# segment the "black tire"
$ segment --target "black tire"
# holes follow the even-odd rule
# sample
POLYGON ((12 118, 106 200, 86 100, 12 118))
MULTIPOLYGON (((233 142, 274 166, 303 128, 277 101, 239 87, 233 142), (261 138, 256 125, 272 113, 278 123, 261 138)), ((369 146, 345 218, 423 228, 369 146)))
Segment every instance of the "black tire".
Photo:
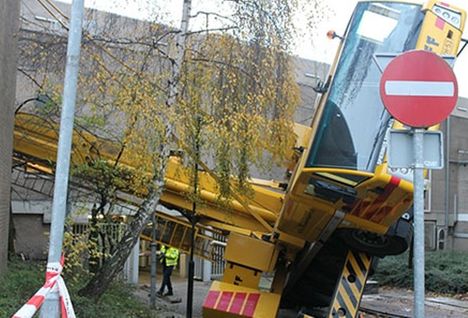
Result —
POLYGON ((395 224, 391 226, 386 235, 381 235, 365 231, 354 229, 339 229, 337 232, 342 239, 350 248, 358 251, 365 252, 373 256, 383 257, 390 255, 397 255, 403 253, 409 248, 413 234, 413 227, 411 223, 403 219, 399 219, 395 224))

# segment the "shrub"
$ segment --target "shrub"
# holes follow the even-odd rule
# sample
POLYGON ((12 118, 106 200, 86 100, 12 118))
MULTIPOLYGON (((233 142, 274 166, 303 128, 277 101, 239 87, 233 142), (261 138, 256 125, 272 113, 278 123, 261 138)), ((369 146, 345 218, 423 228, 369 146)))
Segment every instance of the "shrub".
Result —
MULTIPOLYGON (((468 292, 468 253, 464 252, 446 251, 440 251, 436 252, 426 252, 425 277, 426 290, 441 293, 464 293, 468 292)), ((412 268, 408 268, 408 252, 397 256, 386 257, 379 262, 376 272, 372 278, 379 281, 381 285, 385 285, 406 288, 413 288, 413 272, 412 268)))

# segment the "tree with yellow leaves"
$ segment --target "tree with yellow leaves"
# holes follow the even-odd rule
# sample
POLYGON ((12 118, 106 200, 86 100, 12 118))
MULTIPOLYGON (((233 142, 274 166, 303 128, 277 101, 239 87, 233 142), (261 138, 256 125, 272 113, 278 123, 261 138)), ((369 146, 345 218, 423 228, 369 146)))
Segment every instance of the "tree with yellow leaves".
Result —
MULTIPOLYGON (((285 161, 294 144, 292 117, 300 98, 290 59, 295 26, 293 22, 294 16, 308 4, 310 22, 319 17, 322 10, 309 10, 320 1, 309 2, 296 0, 249 0, 221 1, 229 13, 209 12, 192 13, 190 0, 184 0, 181 24, 178 30, 151 23, 135 32, 132 37, 117 38, 110 27, 108 34, 87 34, 83 49, 86 60, 80 77, 81 109, 76 122, 94 133, 113 140, 113 158, 102 157, 96 144, 93 158, 76 169, 76 175, 82 179, 87 179, 98 188, 101 201, 92 214, 93 220, 112 204, 116 191, 125 191, 144 198, 120 240, 112 250, 110 255, 80 293, 88 297, 99 298, 113 279, 121 270, 140 234, 155 210, 164 188, 164 178, 168 160, 173 150, 182 148, 187 166, 193 169, 193 188, 197 189, 197 163, 206 162, 216 175, 220 199, 228 202, 233 193, 248 194, 251 165, 263 165, 267 157, 277 164, 285 161), (189 21, 205 17, 205 24, 198 30, 189 30, 189 21), (134 167, 130 169, 127 164, 130 157, 134 167)), ((54 92, 58 89, 53 79, 43 79, 42 88, 54 92)), ((197 200, 196 190, 192 200, 197 200)))

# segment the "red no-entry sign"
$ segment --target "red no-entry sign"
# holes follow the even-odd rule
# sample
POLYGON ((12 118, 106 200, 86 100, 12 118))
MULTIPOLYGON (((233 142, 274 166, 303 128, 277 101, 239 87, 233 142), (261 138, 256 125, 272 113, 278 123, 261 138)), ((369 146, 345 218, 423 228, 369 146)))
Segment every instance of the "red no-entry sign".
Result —
POLYGON ((439 56, 431 52, 430 51, 411 51, 401 54, 390 62, 384 71, 380 83, 380 94, 384 105, 391 115, 401 122, 412 127, 428 127, 439 123, 449 116, 456 104, 458 97, 458 87, 456 78, 450 66, 439 56))

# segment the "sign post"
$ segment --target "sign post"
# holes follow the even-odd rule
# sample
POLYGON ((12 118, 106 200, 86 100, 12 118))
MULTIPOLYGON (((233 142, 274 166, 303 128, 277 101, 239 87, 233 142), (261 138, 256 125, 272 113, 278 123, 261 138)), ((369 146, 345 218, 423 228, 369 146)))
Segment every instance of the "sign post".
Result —
POLYGON ((424 318, 425 316, 424 304, 425 294, 425 279, 424 275, 425 271, 425 256, 424 227, 424 181, 423 148, 423 139, 424 129, 414 128, 413 132, 414 164, 414 177, 413 181, 414 189, 414 201, 413 205, 414 215, 414 220, 413 259, 414 295, 413 314, 415 318, 424 318))
POLYGON ((384 70, 380 83, 380 94, 385 107, 394 118, 412 128, 410 132, 413 138, 414 161, 412 167, 414 171, 413 183, 414 187, 414 238, 413 242, 414 252, 413 258, 414 282, 414 308, 413 317, 418 318, 424 318, 424 298, 425 294, 424 265, 424 169, 430 169, 431 165, 425 165, 423 144, 426 128, 438 124, 449 116, 456 104, 458 97, 458 88, 456 78, 450 66, 440 57, 433 53, 425 51, 411 51, 402 54, 392 60, 384 70))

